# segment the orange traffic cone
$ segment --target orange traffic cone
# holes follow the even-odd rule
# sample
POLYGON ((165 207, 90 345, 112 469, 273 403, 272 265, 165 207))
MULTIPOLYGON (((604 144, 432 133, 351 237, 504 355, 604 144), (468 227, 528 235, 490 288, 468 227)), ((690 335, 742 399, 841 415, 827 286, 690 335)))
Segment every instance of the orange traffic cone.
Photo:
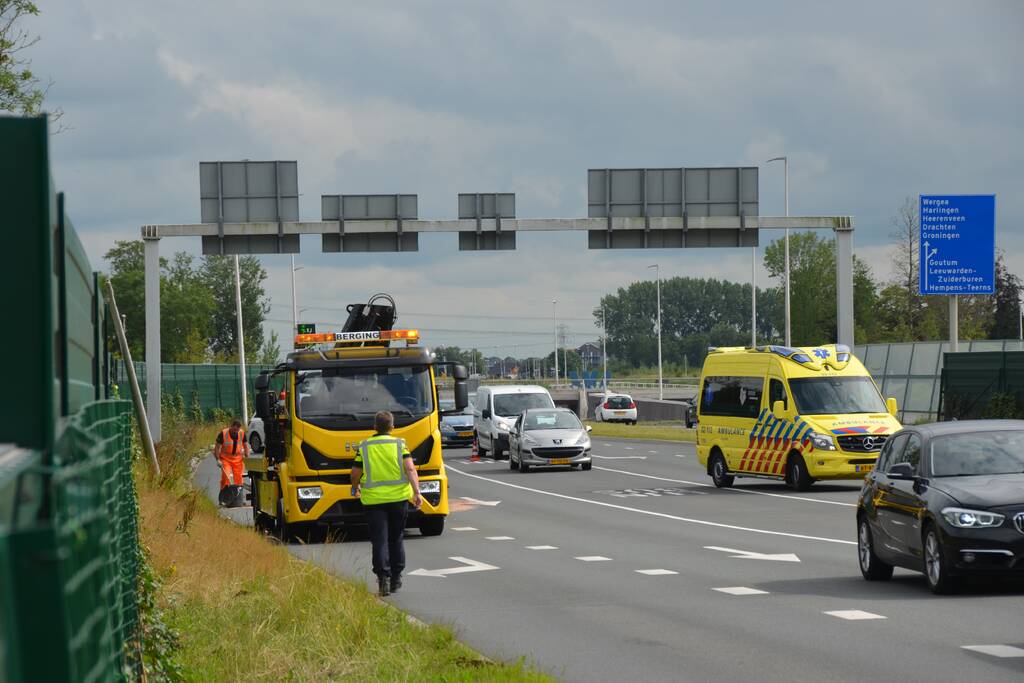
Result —
POLYGON ((472 445, 472 449, 470 461, 473 462, 479 462, 480 458, 478 448, 477 438, 474 435, 474 439, 472 445))

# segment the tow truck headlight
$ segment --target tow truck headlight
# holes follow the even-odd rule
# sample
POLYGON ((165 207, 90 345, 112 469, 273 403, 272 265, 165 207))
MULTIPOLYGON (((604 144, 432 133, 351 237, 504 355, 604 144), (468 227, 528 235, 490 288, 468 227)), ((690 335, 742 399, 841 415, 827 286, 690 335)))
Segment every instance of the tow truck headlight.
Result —
POLYGON ((996 513, 951 507, 947 507, 942 510, 942 517, 951 525, 958 528, 976 528, 999 527, 1004 521, 1006 516, 996 513))
POLYGON ((441 487, 441 482, 436 480, 431 481, 423 481, 419 482, 419 487, 420 493, 440 493, 441 487))
POLYGON ((824 434, 812 433, 810 437, 814 448, 820 450, 835 451, 836 447, 832 437, 824 434))
POLYGON ((297 489, 297 495, 299 500, 319 500, 322 496, 322 489, 318 486, 313 486, 311 487, 301 487, 297 489))

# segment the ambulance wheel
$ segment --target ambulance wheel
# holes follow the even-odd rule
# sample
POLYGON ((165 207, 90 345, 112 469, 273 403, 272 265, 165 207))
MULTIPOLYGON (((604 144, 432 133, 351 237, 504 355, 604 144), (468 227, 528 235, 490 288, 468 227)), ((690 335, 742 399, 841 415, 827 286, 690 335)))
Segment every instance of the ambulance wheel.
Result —
POLYGON ((721 453, 716 451, 713 455, 709 467, 709 471, 714 485, 718 488, 727 488, 733 485, 735 476, 728 474, 728 469, 724 458, 721 453))
POLYGON ((796 491, 804 491, 808 490, 815 480, 809 474, 805 462, 802 455, 798 453, 791 453, 787 461, 785 477, 785 481, 790 488, 796 491))
POLYGON ((438 536, 442 534, 444 527, 445 518, 442 516, 435 516, 424 517, 419 523, 419 527, 420 531, 423 536, 438 536))

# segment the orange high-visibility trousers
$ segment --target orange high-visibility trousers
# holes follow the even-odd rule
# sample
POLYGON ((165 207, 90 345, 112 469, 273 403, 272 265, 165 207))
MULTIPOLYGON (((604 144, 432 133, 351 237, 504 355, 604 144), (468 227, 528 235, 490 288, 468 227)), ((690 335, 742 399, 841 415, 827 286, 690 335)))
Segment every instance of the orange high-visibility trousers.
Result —
POLYGON ((240 455, 225 455, 221 454, 221 469, 220 488, 222 489, 230 484, 243 485, 244 458, 240 455))

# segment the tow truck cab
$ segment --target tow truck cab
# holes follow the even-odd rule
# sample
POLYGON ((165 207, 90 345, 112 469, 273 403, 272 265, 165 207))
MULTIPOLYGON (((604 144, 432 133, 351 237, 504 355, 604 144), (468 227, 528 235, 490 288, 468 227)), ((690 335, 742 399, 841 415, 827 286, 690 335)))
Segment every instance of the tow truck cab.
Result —
MULTIPOLYGON (((361 501, 351 493, 350 472, 360 443, 374 433, 373 420, 377 411, 388 410, 395 415, 394 435, 404 439, 417 467, 423 503, 419 511, 410 508, 407 526, 418 527, 425 536, 441 535, 448 512, 448 481, 442 458, 439 403, 435 369, 439 364, 428 349, 417 346, 418 334, 415 330, 374 330, 298 335, 297 344, 333 344, 333 348, 303 348, 292 353, 274 371, 262 373, 256 380, 256 413, 264 420, 267 446, 262 456, 247 461, 252 479, 252 497, 255 527, 285 539, 316 525, 365 524, 361 501), (406 348, 389 347, 396 340, 406 341, 406 348)), ((463 365, 449 363, 449 375, 454 379, 455 411, 460 411, 468 404, 467 373, 463 365)))

